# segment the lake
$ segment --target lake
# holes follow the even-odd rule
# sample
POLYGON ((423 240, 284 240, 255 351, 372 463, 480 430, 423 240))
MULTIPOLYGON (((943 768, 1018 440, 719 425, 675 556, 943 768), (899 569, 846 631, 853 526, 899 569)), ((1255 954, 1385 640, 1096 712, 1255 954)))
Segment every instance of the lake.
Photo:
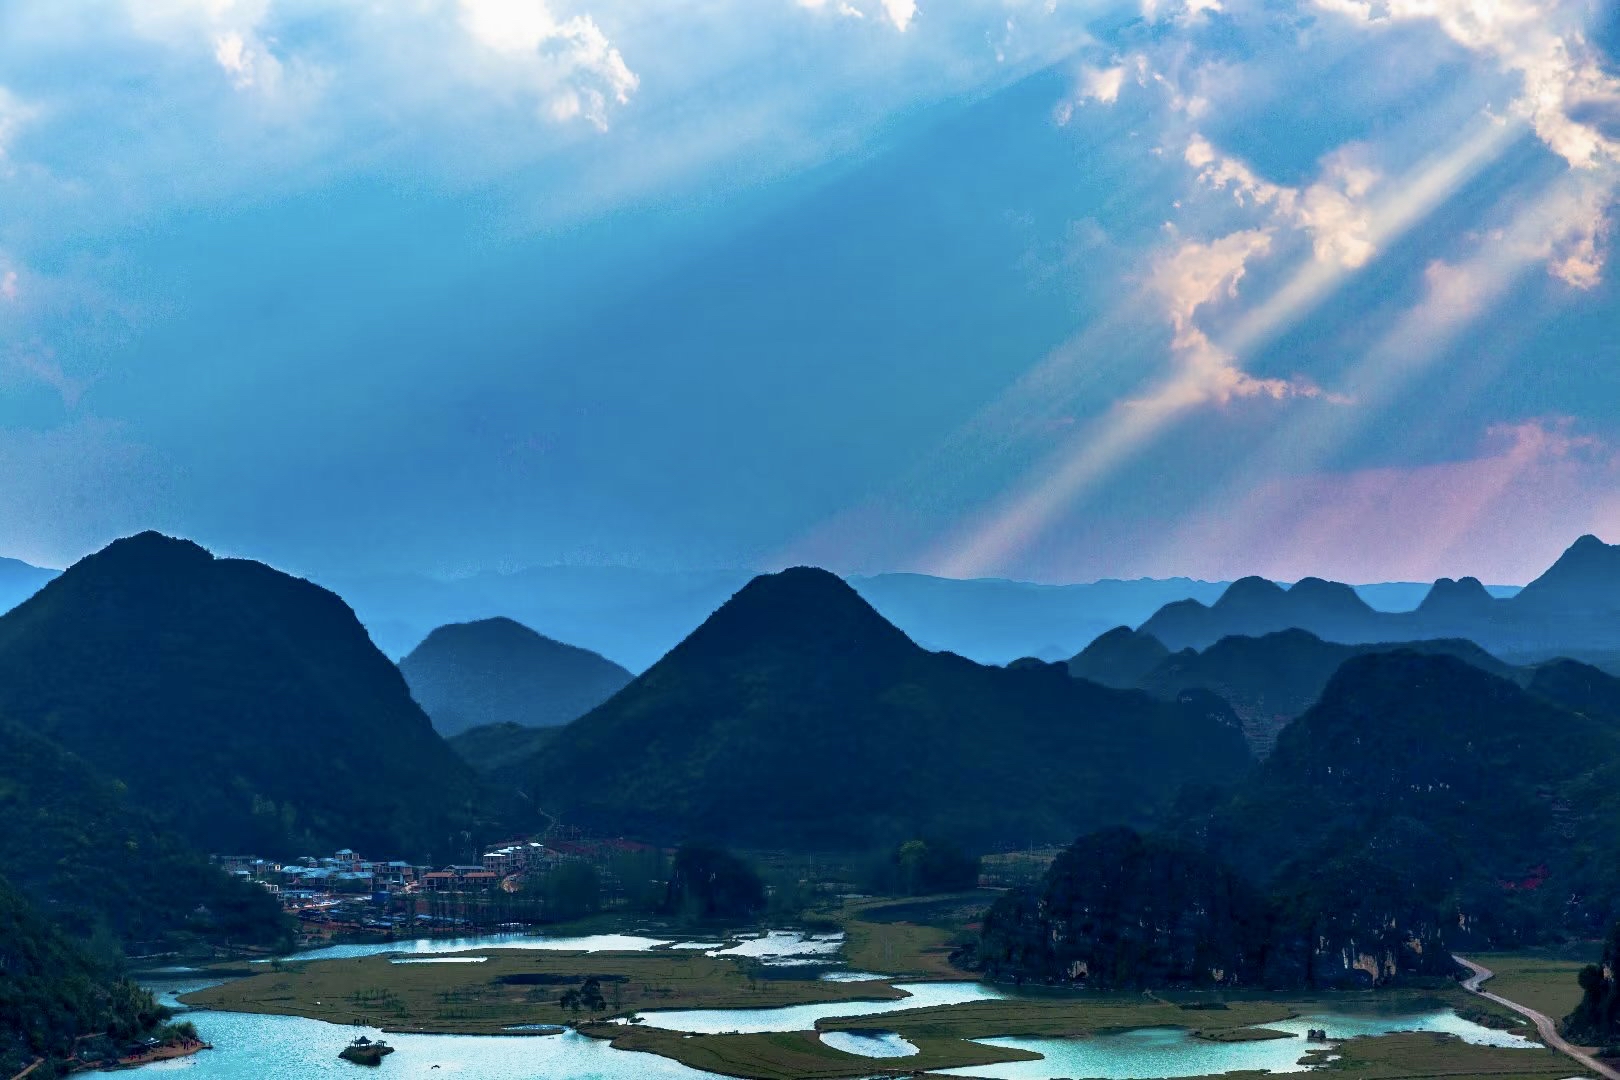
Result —
MULTIPOLYGON (((397 1049, 383 1067, 391 1074, 500 1080, 718 1080, 710 1074, 656 1056, 613 1049, 608 1043, 573 1034, 492 1036, 386 1035, 376 1029, 336 1025, 294 1017, 195 1011, 186 1015, 215 1048, 190 1058, 146 1066, 148 1072, 183 1072, 189 1080, 283 1080, 324 1074, 353 1075, 354 1066, 340 1060, 337 1053, 358 1035, 384 1039, 397 1049)), ((1304 1071, 1297 1061, 1314 1046, 1303 1039, 1308 1028, 1325 1028, 1334 1040, 1399 1031, 1444 1031, 1474 1043, 1528 1048, 1539 1044, 1467 1022, 1446 1009, 1401 1013, 1325 1009, 1297 1019, 1265 1025, 1299 1037, 1255 1042, 1221 1043, 1195 1039, 1179 1029, 1150 1029, 1078 1040, 1013 1038, 982 1040, 1043 1054, 1041 1061, 955 1070, 950 1075, 1018 1080, 1049 1080, 1060 1077, 1106 1077, 1118 1080, 1153 1080, 1245 1070, 1304 1071)), ((897 984, 912 996, 894 1001, 825 1003, 772 1009, 646 1011, 640 1015, 648 1026, 698 1033, 812 1031, 818 1018, 874 1017, 909 1008, 1003 999, 1007 991, 971 982, 897 984)), ((303 960, 398 952, 402 959, 428 959, 453 951, 499 948, 642 951, 671 945, 662 939, 628 934, 552 939, 518 934, 334 947, 292 957, 303 960)), ((872 1062, 910 1054, 910 1044, 877 1024, 858 1033, 827 1033, 823 1042, 872 1062)), ((833 960, 827 949, 830 939, 778 933, 746 939, 741 955, 833 960)), ((165 1003, 216 982, 177 972, 145 981, 165 1003)))

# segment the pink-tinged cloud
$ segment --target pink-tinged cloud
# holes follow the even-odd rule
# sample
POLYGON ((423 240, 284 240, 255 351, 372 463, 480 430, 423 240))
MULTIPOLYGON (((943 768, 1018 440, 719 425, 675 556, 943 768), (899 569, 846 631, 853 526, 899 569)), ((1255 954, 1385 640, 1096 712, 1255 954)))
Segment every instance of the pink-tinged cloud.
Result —
POLYGON ((1578 433, 1572 420, 1555 417, 1490 428, 1476 457, 1414 467, 1390 467, 1279 478, 1262 483, 1235 504, 1209 513, 1180 534, 1204 549, 1161 553, 1166 562, 1207 577, 1233 577, 1256 573, 1286 581, 1313 574, 1344 581, 1424 580, 1465 574, 1500 583, 1525 582, 1540 572, 1577 536, 1590 532, 1620 540, 1620 453, 1602 440, 1578 433))

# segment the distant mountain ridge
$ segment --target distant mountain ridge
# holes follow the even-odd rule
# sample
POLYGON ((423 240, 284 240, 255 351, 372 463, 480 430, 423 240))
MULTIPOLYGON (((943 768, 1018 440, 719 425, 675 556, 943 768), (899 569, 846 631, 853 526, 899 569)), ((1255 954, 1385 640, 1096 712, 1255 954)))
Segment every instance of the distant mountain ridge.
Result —
POLYGON ((423 708, 440 734, 449 737, 479 726, 513 723, 529 728, 565 725, 605 701, 630 681, 632 673, 595 653, 550 639, 511 619, 502 617, 439 627, 398 664, 414 698, 423 708))
POLYGON ((1620 650, 1620 548, 1586 535, 1569 548, 1543 575, 1510 597, 1497 597, 1474 577, 1438 580, 1415 610, 1402 612, 1375 611, 1349 586, 1308 577, 1287 589, 1255 576, 1234 582, 1212 605, 1191 598, 1166 605, 1138 628, 1174 651, 1190 648, 1204 650, 1226 636, 1258 637, 1287 629, 1304 629, 1327 641, 1352 644, 1449 638, 1466 639, 1507 660, 1545 658, 1563 651, 1620 650))
POLYGON ((0 621, 0 714, 64 746, 128 788, 132 802, 156 811, 202 850, 289 856, 342 846, 400 855, 448 850, 465 832, 475 785, 470 772, 432 730, 396 668, 376 649, 345 603, 325 590, 252 561, 219 558, 189 542, 147 533, 117 541, 76 564, 0 621))
POLYGON ((1068 663, 1071 674, 1121 688, 1137 688, 1169 701, 1194 688, 1213 692, 1228 703, 1241 720, 1252 751, 1264 758, 1280 730, 1316 702, 1336 671, 1350 658, 1376 652, 1409 651, 1454 656, 1482 670, 1506 678, 1517 678, 1521 673, 1471 642, 1453 639, 1350 645, 1326 642, 1305 630, 1289 629, 1256 637, 1234 636, 1224 638, 1200 652, 1190 648, 1172 653, 1149 633, 1121 627, 1098 639, 1068 663))
POLYGON ((1145 819, 1164 807, 1183 782, 1229 783, 1251 762, 1229 709, 1208 694, 1170 703, 1073 679, 1056 664, 1006 670, 923 649, 883 618, 846 583, 826 571, 798 568, 754 579, 652 668, 599 708, 562 729, 525 763, 499 773, 554 815, 597 830, 666 841, 698 836, 751 845, 859 849, 906 836, 935 834, 981 843, 1061 839, 1095 825, 1145 819))

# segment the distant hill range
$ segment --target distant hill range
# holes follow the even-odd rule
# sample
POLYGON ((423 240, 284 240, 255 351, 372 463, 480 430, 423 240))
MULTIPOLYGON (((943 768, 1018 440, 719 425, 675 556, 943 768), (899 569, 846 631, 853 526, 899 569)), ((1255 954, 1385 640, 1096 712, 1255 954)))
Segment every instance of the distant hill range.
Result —
POLYGON ((1524 687, 1454 657, 1405 651, 1353 657, 1334 674, 1318 703, 1281 731, 1272 754, 1229 799, 1219 800, 1203 826, 1190 812, 1180 819, 1215 855, 1284 895, 1314 896, 1311 908, 1351 912, 1368 903, 1402 909, 1410 922, 1414 905, 1428 910, 1427 922, 1445 927, 1449 944, 1511 945, 1532 939, 1548 927, 1592 937, 1620 915, 1620 738, 1620 681, 1588 666, 1562 660, 1536 669, 1524 687))
POLYGON ((33 595, 48 582, 58 575, 59 571, 39 567, 14 559, 0 558, 0 613, 8 611, 33 595))
POLYGON ((1061 840, 1101 824, 1146 820, 1164 808, 1183 783, 1229 783, 1252 763, 1233 714, 1214 696, 1195 692, 1174 703, 1076 680, 1060 665, 989 667, 917 646, 839 578, 824 571, 800 568, 754 579, 659 662, 595 711, 561 729, 528 759, 498 773, 547 811, 599 831, 667 841, 695 837, 769 847, 860 849, 914 835, 941 835, 983 845, 1061 840))
POLYGON ((505 617, 438 627, 398 664, 414 697, 431 719, 437 732, 447 737, 488 724, 516 724, 523 727, 550 727, 568 723, 601 704, 633 679, 629 671, 593 652, 557 642, 505 617))
POLYGON ((323 589, 250 561, 217 558, 193 543, 146 533, 119 541, 76 564, 0 620, 0 714, 74 752, 100 773, 126 784, 132 804, 151 809, 203 851, 291 856, 344 846, 380 853, 421 856, 461 849, 474 791, 472 773, 435 733, 395 667, 374 646, 344 601, 323 589))
POLYGON ((1529 677, 1470 642, 1447 639, 1401 643, 1350 645, 1326 642, 1305 630, 1284 630, 1257 637, 1234 636, 1223 638, 1201 652, 1189 648, 1173 653, 1148 632, 1119 627, 1100 637, 1067 664, 1071 674, 1117 688, 1138 688, 1165 700, 1173 700, 1192 689, 1210 690, 1227 702, 1240 719, 1250 746, 1259 757, 1268 754, 1280 729, 1315 703, 1335 672, 1350 658, 1371 653, 1404 650, 1454 656, 1485 671, 1507 678, 1529 677))
MULTIPOLYGON (((636 672, 646 670, 755 576, 747 570, 665 571, 613 566, 552 566, 502 574, 486 573, 448 581, 413 575, 336 576, 319 580, 351 604, 381 650, 392 657, 402 657, 438 626, 504 615, 549 637, 593 651, 636 672)), ((1170 602, 1191 599, 1212 605, 1230 584, 1185 578, 1100 581, 1083 584, 1052 585, 993 579, 954 580, 913 573, 849 577, 849 584, 881 614, 927 650, 954 652, 984 664, 1005 664, 1022 656, 1061 661, 1113 626, 1140 624, 1170 602)), ((1425 584, 1395 582, 1356 586, 1357 593, 1375 609, 1395 611, 1413 609, 1431 587, 1425 584)), ((1494 593, 1512 593, 1511 587, 1487 586, 1494 593)))
POLYGON ((1202 651, 1223 638, 1233 636, 1255 637, 1288 629, 1305 629, 1323 640, 1350 644, 1438 639, 1465 639, 1510 662, 1529 662, 1563 654, 1596 659, 1620 652, 1620 548, 1585 535, 1566 551, 1548 571, 1514 595, 1499 598, 1474 578, 1436 581, 1416 609, 1404 612, 1374 611, 1351 586, 1308 577, 1287 588, 1254 576, 1234 582, 1211 606, 1193 598, 1168 604, 1138 628, 1173 651, 1190 648, 1202 651))

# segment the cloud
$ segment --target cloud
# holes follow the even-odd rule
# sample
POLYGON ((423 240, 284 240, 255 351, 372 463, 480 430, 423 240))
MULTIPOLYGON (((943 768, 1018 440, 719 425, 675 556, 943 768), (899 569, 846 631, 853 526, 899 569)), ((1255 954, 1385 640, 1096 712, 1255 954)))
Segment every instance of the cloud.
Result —
POLYGON ((17 302, 19 295, 19 275, 15 269, 6 268, 0 275, 0 298, 11 303, 17 302))
POLYGON ((1204 136, 1195 133, 1189 141, 1183 159, 1197 171, 1198 181, 1215 190, 1230 191, 1239 204, 1270 208, 1277 220, 1311 234, 1316 258, 1351 270, 1367 265, 1377 252, 1366 198, 1382 178, 1377 170, 1359 161, 1353 148, 1343 148, 1325 161, 1320 179, 1302 190, 1276 184, 1259 177, 1247 163, 1218 151, 1204 136))
MULTIPOLYGON (((1584 32, 1586 5, 1553 0, 1382 0, 1315 0, 1318 7, 1347 16, 1363 26, 1380 27, 1416 20, 1433 21, 1452 41, 1495 60, 1500 67, 1522 77, 1522 91, 1513 110, 1528 119, 1539 139, 1573 169, 1603 172, 1612 191, 1620 171, 1620 78, 1610 72, 1584 32)), ((1554 256, 1553 273, 1575 287, 1590 288, 1601 278, 1601 258, 1596 255, 1600 237, 1609 231, 1605 220, 1588 220, 1576 246, 1554 256)))
POLYGON ((567 121, 582 117, 603 132, 607 129, 610 104, 627 105, 641 82, 595 20, 588 14, 559 19, 543 0, 460 0, 461 22, 473 40, 518 72, 543 102, 543 113, 555 121, 567 121))
POLYGON ((917 0, 877 0, 872 4, 857 3, 852 0, 795 0, 800 7, 817 11, 826 10, 847 18, 866 18, 869 12, 878 16, 903 34, 910 27, 918 12, 917 0))

